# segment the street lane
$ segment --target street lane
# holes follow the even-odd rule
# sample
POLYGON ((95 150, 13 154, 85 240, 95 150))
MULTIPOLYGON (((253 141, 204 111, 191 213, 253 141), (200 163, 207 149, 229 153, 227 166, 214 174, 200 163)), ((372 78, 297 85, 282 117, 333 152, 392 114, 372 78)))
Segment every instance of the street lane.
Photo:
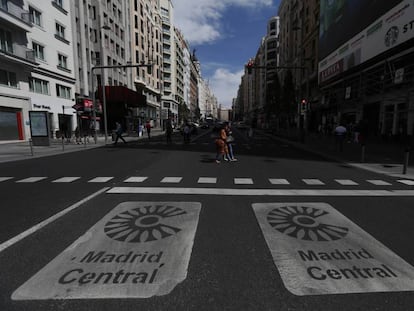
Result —
MULTIPOLYGON (((400 292, 305 296, 295 296, 285 288, 252 208, 253 203, 292 202, 323 202, 330 205, 411 265, 414 266, 414 248, 411 242, 414 231, 411 221, 414 216, 411 197, 373 196, 283 196, 265 195, 247 196, 166 194, 149 192, 140 194, 116 193, 102 193, 59 219, 0 253, 0 308, 6 310, 154 310, 275 310, 408 310, 414 303, 414 292, 400 292), (101 299, 14 301, 10 298, 14 291, 51 261, 117 206, 124 202, 201 202, 201 209, 186 278, 167 295, 142 299, 101 299)), ((6 203, 1 208, 1 236, 3 241, 68 207, 104 187, 147 187, 185 189, 192 188, 227 189, 239 189, 366 190, 374 191, 389 190, 413 190, 412 186, 400 183, 397 179, 349 167, 342 164, 328 161, 262 137, 258 141, 266 144, 248 143, 236 133, 238 162, 214 164, 214 148, 210 132, 188 145, 182 145, 180 136, 175 137, 176 144, 167 147, 162 138, 115 148, 109 147, 72 154, 64 158, 56 157, 37 159, 35 163, 25 161, 1 167, 2 175, 14 178, 0 182, 0 188, 6 203), (56 179, 70 176, 82 177, 70 183, 52 183, 56 179), (48 177, 33 183, 16 183, 16 181, 35 176, 48 177), (88 182, 97 177, 114 177, 101 183, 88 182), (252 184, 236 184, 236 179, 252 179, 252 184), (376 184, 368 181, 383 180, 391 185, 376 184), (324 184, 309 184, 310 179, 319 180, 324 184), (63 160, 69 164, 65 167, 59 166, 63 160), (351 179, 355 183, 337 182, 351 179), (148 177, 143 180, 131 177, 148 177), (200 183, 200 178, 209 178, 200 183)))

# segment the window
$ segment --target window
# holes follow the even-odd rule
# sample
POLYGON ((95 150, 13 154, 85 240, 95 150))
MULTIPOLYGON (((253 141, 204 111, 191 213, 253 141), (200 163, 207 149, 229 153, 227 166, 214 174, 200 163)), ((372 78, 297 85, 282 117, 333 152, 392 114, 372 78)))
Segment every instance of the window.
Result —
POLYGON ((38 59, 45 60, 44 50, 44 46, 41 45, 37 43, 33 42, 32 45, 33 51, 34 49, 35 57, 38 59))
POLYGON ((56 93, 57 97, 61 98, 70 99, 71 97, 71 89, 72 88, 57 84, 56 85, 56 93))
POLYGON ((58 54, 58 67, 64 68, 67 69, 67 57, 61 54, 58 54))
POLYGON ((11 32, 1 29, 0 30, 0 50, 8 52, 13 53, 12 40, 12 36, 11 32))
POLYGON ((6 86, 13 87, 17 88, 17 84, 16 73, 3 70, 0 69, 0 85, 4 85, 6 86))
POLYGON ((63 7, 63 0, 53 0, 53 1, 57 6, 62 7, 63 7))
POLYGON ((42 26, 41 19, 41 13, 32 7, 29 7, 29 10, 31 22, 33 22, 35 25, 42 26))
POLYGON ((42 94, 49 95, 49 82, 45 80, 43 80, 36 78, 29 78, 29 88, 31 92, 38 93, 42 94))
POLYGON ((61 25, 58 23, 56 23, 56 35, 61 38, 65 38, 65 27, 61 25))

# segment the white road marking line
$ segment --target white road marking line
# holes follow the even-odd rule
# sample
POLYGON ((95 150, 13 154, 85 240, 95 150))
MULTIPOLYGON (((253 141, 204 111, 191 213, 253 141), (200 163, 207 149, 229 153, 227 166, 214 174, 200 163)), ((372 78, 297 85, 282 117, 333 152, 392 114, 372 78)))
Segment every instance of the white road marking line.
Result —
POLYGON ((48 177, 28 177, 30 178, 26 178, 21 180, 16 181, 16 183, 32 183, 42 180, 46 179, 48 177))
POLYGON ((270 183, 276 185, 282 185, 282 184, 286 185, 291 184, 285 179, 275 179, 271 178, 270 180, 269 178, 270 183))
POLYGON ((14 291, 11 296, 12 300, 81 299, 101 299, 116 298, 121 299, 158 297, 169 294, 175 287, 186 279, 202 204, 198 202, 133 202, 129 201, 120 203, 51 261, 14 291))
POLYGON ((357 185, 359 184, 351 180, 345 179, 335 179, 336 182, 342 185, 357 185))
POLYGON ((88 181, 90 183, 104 183, 109 181, 115 177, 97 177, 95 178, 94 178, 88 181))
POLYGON ((201 177, 198 179, 198 183, 202 183, 213 184, 217 183, 217 178, 205 177, 201 177))
POLYGON ((398 182, 408 185, 414 185, 414 181, 412 180, 397 180, 398 182))
POLYGON ((164 183, 180 183, 182 179, 182 177, 165 177, 159 182, 164 183))
POLYGON ((382 180, 367 180, 367 182, 371 183, 371 184, 380 186, 391 185, 391 184, 382 180))
POLYGON ((72 182, 81 178, 82 177, 64 177, 57 179, 51 182, 56 183, 68 183, 72 182))
POLYGON ((102 193, 107 191, 110 187, 105 187, 87 197, 83 199, 63 210, 45 220, 23 232, 7 241, 0 244, 0 253, 9 247, 25 238, 33 233, 37 231, 73 210, 102 193))
POLYGON ((189 194, 212 195, 248 196, 414 196, 414 190, 353 190, 331 189, 242 189, 220 188, 181 188, 177 187, 173 188, 165 187, 114 187, 106 192, 112 194, 189 194))
POLYGON ((323 182, 318 179, 302 179, 304 183, 306 183, 308 185, 326 185, 323 182))
POLYGON ((0 182, 12 179, 14 177, 0 177, 0 182))
POLYGON ((249 184, 247 185, 253 184, 253 179, 249 178, 234 178, 234 184, 249 184))
POLYGON ((336 210, 333 206, 323 202, 290 202, 284 203, 253 203, 252 207, 269 249, 284 285, 291 293, 297 296, 381 292, 410 291, 414 290, 414 267, 405 261, 372 236, 336 210))
POLYGON ((148 177, 140 177, 136 176, 134 177, 130 177, 125 180, 124 181, 124 182, 129 183, 141 182, 145 181, 148 177))

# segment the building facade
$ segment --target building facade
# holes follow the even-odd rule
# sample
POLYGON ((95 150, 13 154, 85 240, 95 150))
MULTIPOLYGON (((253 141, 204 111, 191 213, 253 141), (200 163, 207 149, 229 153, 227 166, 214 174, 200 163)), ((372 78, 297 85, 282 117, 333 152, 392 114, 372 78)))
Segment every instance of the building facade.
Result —
POLYGON ((72 47, 71 11, 68 2, 56 1, 41 2, 34 4, 23 1, 2 1, 0 5, 0 71, 1 75, 0 88, 0 140, 28 140, 31 136, 29 111, 44 111, 47 116, 49 136, 60 136, 63 130, 68 135, 78 125, 75 110, 71 108, 75 103, 75 77, 72 47))

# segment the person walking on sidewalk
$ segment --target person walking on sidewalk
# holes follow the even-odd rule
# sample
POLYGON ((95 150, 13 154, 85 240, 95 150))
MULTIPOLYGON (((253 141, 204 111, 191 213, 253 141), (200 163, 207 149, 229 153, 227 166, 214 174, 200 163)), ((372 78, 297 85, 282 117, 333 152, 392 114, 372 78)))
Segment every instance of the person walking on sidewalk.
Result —
POLYGON ((343 151, 343 143, 346 137, 347 131, 347 130, 345 127, 341 122, 335 129, 334 131, 336 146, 339 150, 339 151, 343 151))
POLYGON ((172 123, 171 119, 168 119, 166 122, 166 140, 167 144, 171 144, 172 142, 172 136, 173 130, 172 123))
POLYGON ((115 132, 116 136, 114 143, 114 145, 116 145, 118 141, 119 137, 126 145, 126 142, 124 138, 122 136, 123 130, 122 125, 118 122, 116 122, 116 128, 115 132))
POLYGON ((151 133, 150 135, 151 131, 151 125, 150 120, 147 120, 145 127, 146 127, 148 138, 149 140, 151 137, 151 133))

